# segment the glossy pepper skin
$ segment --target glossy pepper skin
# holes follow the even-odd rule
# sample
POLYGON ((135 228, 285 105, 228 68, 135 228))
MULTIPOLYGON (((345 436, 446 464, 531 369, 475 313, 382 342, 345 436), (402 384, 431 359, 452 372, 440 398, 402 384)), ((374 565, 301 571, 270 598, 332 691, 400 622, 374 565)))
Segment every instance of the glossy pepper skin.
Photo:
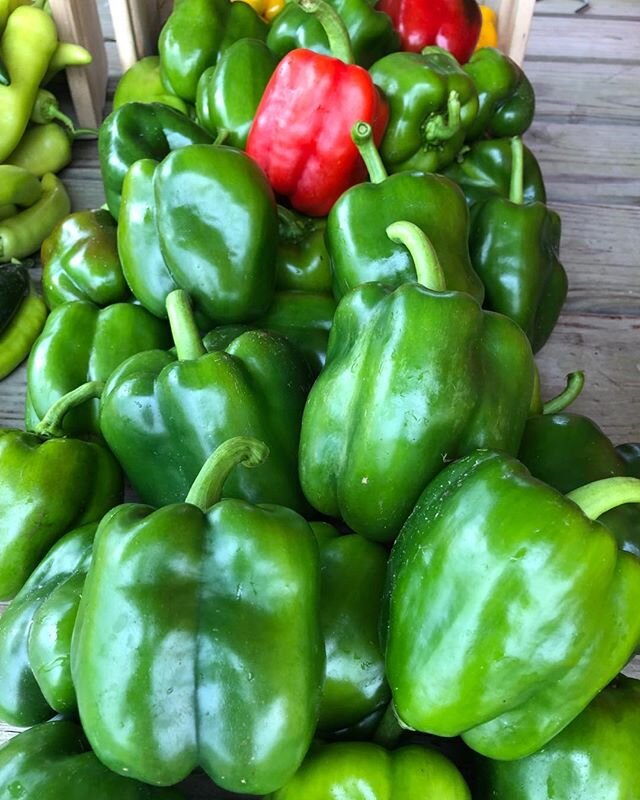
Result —
POLYGON ((440 260, 448 288, 469 293, 481 303, 484 295, 482 283, 472 268, 467 245, 469 218, 462 193, 449 179, 438 175, 426 175, 421 172, 410 172, 388 176, 372 143, 370 127, 359 123, 353 133, 370 173, 371 181, 353 187, 342 195, 331 210, 327 221, 326 240, 332 266, 334 295, 339 299, 352 289, 370 281, 378 281, 394 288, 415 279, 415 266, 407 248, 387 236, 386 227, 400 220, 406 220, 416 225, 428 236, 440 260), (447 209, 446 215, 441 214, 443 207, 447 209))
POLYGON ((393 53, 376 62, 369 70, 374 82, 381 90, 390 106, 389 122, 381 146, 381 156, 389 172, 415 170, 426 172, 436 172, 453 161, 464 143, 466 132, 475 119, 478 109, 478 97, 472 80, 467 76, 453 56, 441 47, 431 46, 418 53, 393 53))
POLYGON ((475 120, 467 130, 467 140, 471 141, 487 135, 492 138, 519 136, 526 132, 532 123, 535 111, 535 97, 533 88, 523 70, 507 56, 494 47, 487 47, 477 51, 463 68, 472 80, 478 93, 479 107, 475 120))
MULTIPOLYGON (((348 32, 354 53, 355 62, 366 69, 375 61, 385 55, 398 49, 399 41, 396 33, 388 16, 377 10, 365 0, 329 0, 331 5, 339 14, 348 32)), ((301 48, 311 50, 322 55, 332 55, 328 37, 319 21, 299 8, 293 3, 289 3, 272 23, 267 38, 267 43, 270 49, 280 59, 293 50, 301 48)))
POLYGON ((389 699, 389 691, 384 675, 384 660, 379 641, 378 628, 387 561, 387 551, 381 546, 355 534, 340 535, 334 527, 325 523, 312 523, 311 525, 319 545, 321 576, 321 623, 325 642, 326 664, 318 731, 337 731, 357 725, 370 715, 384 708, 389 699))
MULTIPOLYGON (((102 309, 91 303, 78 301, 58 305, 50 314, 43 330, 32 349, 27 366, 27 385, 26 418, 28 427, 32 429, 57 399, 87 381, 104 381, 128 357, 138 352, 169 346, 170 340, 167 326, 141 307, 127 303, 118 303, 102 309)), ((98 423, 98 401, 94 401, 73 409, 65 418, 64 429, 69 434, 100 434, 98 423)))
MULTIPOLYGON (((582 415, 564 412, 537 415, 528 419, 520 446, 518 457, 527 467, 533 476, 549 484, 561 492, 566 493, 597 480, 616 476, 625 477, 640 477, 624 456, 598 426, 594 421, 582 415)), ((602 515, 600 521, 614 533, 621 549, 640 557, 640 506, 636 504, 621 505, 602 515)))
POLYGON ((342 519, 353 530, 373 540, 390 541, 397 535, 426 483, 437 474, 445 462, 479 447, 496 447, 516 453, 528 413, 533 388, 534 368, 530 345, 521 330, 507 317, 482 311, 477 301, 465 292, 447 291, 435 255, 426 255, 428 243, 422 231, 406 222, 390 228, 395 240, 406 242, 418 269, 419 282, 405 283, 395 290, 380 283, 363 284, 340 300, 330 335, 327 364, 311 390, 303 417, 300 453, 300 478, 306 497, 319 512, 342 519))
POLYGON ((302 49, 291 51, 278 65, 263 95, 248 137, 247 152, 263 169, 276 194, 287 197, 294 209, 310 216, 326 216, 340 195, 351 186, 365 179, 366 169, 350 136, 351 127, 360 119, 371 123, 376 144, 381 140, 388 118, 387 106, 365 70, 354 65, 348 36, 338 14, 323 0, 300 0, 301 7, 307 6, 329 27, 332 51, 337 57, 324 56, 302 49), (333 112, 328 115, 325 109, 330 107, 333 112))
POLYGON ((107 203, 110 211, 117 221, 119 215, 122 186, 129 167, 138 160, 148 158, 160 161, 173 150, 193 144, 205 144, 211 141, 210 135, 194 122, 177 110, 159 103, 127 103, 109 115, 100 126, 98 142, 99 159, 107 203))
POLYGON ((378 9, 389 15, 400 37, 402 51, 420 52, 427 45, 437 45, 449 51, 462 64, 468 60, 474 51, 480 32, 482 23, 481 12, 475 0, 432 0, 428 3, 417 0, 380 0, 377 4, 378 9))
MULTIPOLYGON (((511 140, 507 138, 475 141, 463 151, 457 160, 443 170, 444 174, 459 185, 464 194, 468 204, 472 209, 476 203, 494 196, 509 198, 513 166, 511 140)), ((546 203, 546 192, 539 165, 532 152, 523 144, 523 199, 527 204, 536 201, 546 203)))
POLYGON ((265 794, 283 785, 294 774, 312 741, 324 669, 324 647, 319 622, 319 575, 317 545, 307 521, 289 509, 272 505, 258 506, 234 499, 219 499, 229 471, 242 460, 252 467, 262 462, 268 449, 256 440, 238 438, 227 441, 213 454, 184 502, 159 509, 130 504, 115 509, 103 519, 97 534, 72 645, 72 671, 83 727, 99 758, 113 770, 159 785, 175 784, 199 765, 223 788, 245 794, 265 794), (167 606, 166 597, 181 599, 167 606))
POLYGON ((598 695, 576 719, 541 750, 524 759, 508 762, 502 762, 478 759, 476 767, 478 778, 478 800, 547 800, 550 786, 562 798, 597 798, 601 800, 629 800, 636 795, 640 780, 637 756, 637 742, 640 735, 640 682, 621 675, 598 695))
POLYGON ((6 161, 7 164, 12 164, 28 170, 36 176, 41 177, 48 173, 57 173, 70 163, 72 155, 71 145, 74 138, 67 129, 56 123, 52 122, 44 125, 30 125, 26 130, 19 144, 6 161))
POLYGON ((237 41, 226 50, 215 67, 210 67, 202 73, 197 87, 196 110, 198 121, 213 137, 220 131, 227 131, 224 144, 244 149, 252 122, 265 89, 278 63, 278 59, 261 40, 244 38, 237 41))
POLYGON ((403 747, 391 753, 376 744, 347 742, 319 747, 311 752, 294 778, 281 789, 270 796, 269 800, 327 800, 337 798, 352 800, 406 800, 412 798, 423 800, 471 800, 470 792, 462 776, 451 762, 435 751, 416 745, 403 747))
POLYGON ((67 531, 98 519, 122 498, 122 473, 111 453, 98 443, 65 438, 62 428, 63 417, 74 404, 95 396, 103 387, 98 384, 89 384, 53 406, 35 434, 9 429, 0 429, 0 548, 2 555, 0 566, 0 598, 4 600, 15 596, 48 550, 67 531))
POLYGON ((270 461, 254 470, 233 472, 225 489, 225 495, 253 502, 272 502, 302 511, 307 509, 297 478, 297 458, 301 417, 311 378, 302 359, 289 343, 265 332, 254 331, 241 334, 221 350, 206 354, 183 293, 179 291, 170 296, 172 326, 178 355, 156 350, 141 353, 125 362, 113 373, 103 393, 100 422, 102 433, 143 501, 158 505, 176 502, 185 497, 194 478, 212 451, 230 436, 245 435, 260 437, 271 449, 270 461), (145 456, 150 450, 155 454, 152 460, 145 456), (148 419, 154 419, 153 429, 149 428, 148 419))
POLYGON ((325 239, 326 219, 305 217, 278 205, 278 216, 279 224, 276 263, 276 289, 284 291, 293 291, 330 293, 332 289, 332 274, 325 239))
POLYGON ((0 796, 10 798, 21 792, 23 797, 59 800, 63 797, 69 800, 86 800, 88 787, 94 800, 112 800, 115 796, 122 800, 184 800, 183 794, 174 789, 159 789, 114 774, 99 761, 91 751, 80 726, 71 721, 59 720, 38 725, 14 737, 0 748, 0 796))
POLYGON ((248 38, 264 40, 267 34, 267 26, 252 7, 245 3, 228 0, 178 0, 162 30, 158 43, 162 81, 166 88, 187 102, 194 103, 196 99, 198 79, 208 67, 215 65, 226 49, 239 39, 248 38))
POLYGON ((41 257, 43 268, 43 293, 48 306, 52 308, 65 302, 78 300, 89 301, 102 307, 125 300, 129 295, 129 290, 123 275, 117 249, 117 227, 110 213, 103 209, 77 211, 64 218, 42 244, 41 257))
POLYGON ((75 693, 71 680, 70 661, 71 636, 84 580, 90 562, 94 535, 97 528, 97 521, 69 532, 56 543, 41 561, 0 619, 0 719, 13 725, 24 727, 43 722, 51 718, 55 713, 72 713, 76 710, 75 693))
POLYGON ((27 356, 44 325, 47 313, 46 306, 35 290, 27 269, 22 264, 1 264, 0 269, 0 380, 10 374, 27 356))
POLYGON ((160 57, 152 55, 142 58, 126 71, 117 84, 113 100, 113 110, 116 110, 128 102, 155 102, 170 106, 183 114, 188 114, 188 106, 182 99, 167 91, 162 82, 160 72, 160 57))
POLYGON ((596 518, 607 509, 640 494, 640 481, 625 478, 591 484, 566 497, 530 476, 525 467, 507 454, 482 449, 447 467, 423 492, 394 546, 388 566, 386 644, 386 668, 398 719, 412 728, 442 736, 460 735, 473 750, 496 760, 514 760, 536 752, 571 722, 626 663, 639 640, 640 560, 619 550, 612 534, 596 518))
POLYGON ((561 225, 560 216, 541 202, 524 203, 523 198, 523 147, 521 139, 515 137, 512 141, 512 178, 509 198, 492 197, 475 206, 469 234, 469 252, 474 268, 485 285, 485 307, 508 316, 518 323, 527 335, 535 353, 544 345, 555 327, 567 294, 568 286, 567 274, 559 260, 561 225))

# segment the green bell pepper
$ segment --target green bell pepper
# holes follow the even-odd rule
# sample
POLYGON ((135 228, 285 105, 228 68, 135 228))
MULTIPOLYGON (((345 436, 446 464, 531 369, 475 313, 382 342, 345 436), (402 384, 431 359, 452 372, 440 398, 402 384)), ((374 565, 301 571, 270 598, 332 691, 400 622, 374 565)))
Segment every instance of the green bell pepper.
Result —
POLYGON ((318 731, 336 731, 358 725, 364 719, 385 707, 389 699, 389 691, 384 674, 384 661, 378 638, 378 627, 387 561, 387 552, 383 547, 355 534, 339 535, 336 529, 325 523, 310 524, 319 543, 321 575, 321 623, 325 642, 326 664, 318 731))
POLYGON ((475 84, 479 101, 478 114, 466 134, 468 142, 486 136, 493 138, 518 136, 526 132, 533 120, 535 111, 535 94, 532 86, 522 69, 507 56, 495 48, 480 48, 462 68, 475 84))
POLYGON ((161 160, 171 151, 193 144, 205 144, 211 141, 210 135, 194 122, 177 110, 158 103, 127 103, 109 115, 102 123, 99 130, 98 151, 107 204, 116 221, 119 215, 122 186, 129 167, 138 160, 146 158, 161 160))
POLYGON ((326 219, 305 217, 282 206, 278 206, 279 234, 276 261, 276 288, 280 290, 319 293, 332 293, 332 276, 329 257, 325 241, 326 219))
POLYGON ((480 450, 447 467, 423 492, 394 546, 388 568, 386 630, 386 667, 396 712, 402 724, 441 736, 460 735, 473 750, 494 759, 511 760, 533 754, 559 733, 626 664, 640 638, 640 559, 619 550, 612 534, 596 518, 614 506, 640 500, 640 480, 616 477, 584 486, 567 496, 531 477, 525 467, 507 454, 480 450))
POLYGON ((97 526, 97 521, 69 532, 56 543, 36 568, 0 619, 0 719, 13 725, 25 727, 49 720, 56 712, 73 713, 76 708, 75 691, 71 680, 70 663, 71 634, 84 581, 90 562, 94 536, 97 526))
POLYGON ((310 376, 303 361, 285 340, 267 333, 254 331, 240 335, 223 350, 206 354, 183 291, 179 290, 170 295, 167 303, 177 354, 157 350, 139 354, 123 363, 112 375, 103 393, 100 423, 102 433, 142 500, 159 506, 184 499, 193 480, 212 451, 226 439, 235 435, 259 436, 272 450, 269 462, 256 470, 234 472, 225 488, 226 495, 254 502, 273 502, 304 512, 308 509, 300 488, 297 473, 297 457, 302 413, 310 382, 310 376), (154 452, 153 460, 146 457, 148 452, 154 452))
POLYGON ((88 792, 94 800, 112 800, 116 797, 120 800, 184 800, 183 794, 173 789, 159 789, 114 774, 98 760, 90 750, 81 727, 70 721, 60 720, 41 724, 19 734, 0 748, 0 797, 5 798, 39 798, 43 800, 86 800, 88 792))
MULTIPOLYGON (((56 400, 86 381, 104 381, 128 357, 139 352, 171 345, 167 325, 139 306, 127 303, 119 303, 101 309, 91 303, 78 301, 58 305, 51 313, 40 336, 32 348, 27 367, 26 419, 28 428, 32 429, 56 400)), ((73 410, 64 418, 64 429, 68 434, 100 434, 98 423, 99 405, 97 399, 73 410)))
POLYGON ((248 3, 237 3, 230 0, 177 0, 171 13, 161 32, 158 44, 160 57, 160 70, 164 86, 174 94, 191 103, 196 101, 198 79, 208 67, 214 66, 227 49, 238 40, 246 38, 266 40, 268 26, 248 3))
POLYGON ((559 215, 540 202, 523 203, 523 146, 520 138, 514 137, 512 141, 512 172, 509 198, 493 197, 479 203, 474 208, 469 236, 469 252, 474 269, 483 281, 486 291, 485 304, 487 308, 506 315, 518 323, 527 335, 535 353, 546 343, 558 319, 567 294, 568 286, 567 275, 558 258, 560 242, 561 224, 559 215))
POLYGON ((473 81, 462 69, 453 55, 440 47, 430 46, 417 53, 400 52, 391 54, 374 63, 369 70, 374 82, 383 93, 390 106, 389 122, 381 146, 381 156, 386 167, 391 173, 412 170, 423 172, 436 172, 453 161, 464 143, 466 132, 475 120, 478 110, 478 97, 473 81))
POLYGON ((448 288, 469 293, 481 303, 484 293, 482 283, 471 267, 467 245, 469 218, 462 193, 450 180, 439 175, 428 175, 418 172, 403 173, 388 177, 372 139, 370 125, 359 121, 351 132, 369 171, 371 182, 359 184, 344 192, 328 214, 326 239, 334 277, 334 294, 338 299, 354 288, 364 283, 378 281, 394 287, 415 279, 415 270, 409 251, 401 244, 390 240, 385 229, 395 221, 406 220, 418 226, 430 239, 442 265, 448 288))
MULTIPOLYGON (((475 204, 494 196, 509 198, 513 169, 511 140, 507 138, 482 140, 472 143, 468 149, 464 149, 456 161, 443 170, 444 174, 460 186, 468 203, 472 209, 475 204)), ((523 145, 523 202, 528 203, 539 201, 546 204, 546 192, 540 168, 533 154, 527 147, 523 145)))
POLYGON ((426 483, 442 469, 443 463, 479 447, 494 447, 516 453, 528 413, 534 386, 534 365, 530 345, 523 332, 508 317, 482 311, 477 301, 465 292, 448 291, 438 259, 423 232, 411 223, 401 222, 388 227, 388 235, 409 249, 420 282, 405 283, 395 291, 381 284, 367 283, 347 294, 338 305, 330 336, 326 365, 311 391, 304 411, 300 448, 300 478, 306 497, 319 512, 343 519, 351 529, 371 539, 386 541, 393 539, 404 523, 426 483))
POLYGON ((640 738, 640 681, 620 676, 611 685, 604 689, 574 721, 538 752, 526 758, 508 762, 478 759, 476 766, 478 781, 476 797, 480 800, 548 800, 551 791, 559 798, 593 798, 599 800, 630 800, 637 796, 640 776, 638 765, 637 744, 640 738))
POLYGON ((35 291, 27 269, 22 264, 0 264, 0 380, 8 375, 26 358, 45 323, 47 309, 43 301, 35 291))
MULTIPOLYGON (((399 49, 399 41, 390 19, 387 15, 376 10, 373 5, 365 0, 328 0, 338 13, 346 26, 352 46, 356 63, 366 68, 385 55, 399 49)), ((289 3, 272 22, 267 37, 267 45, 280 61, 291 50, 302 48, 326 55, 332 55, 328 37, 321 23, 312 15, 304 11, 294 3, 289 3)))
POLYGON ((416 745, 403 747, 392 753, 375 744, 346 742, 319 747, 311 752, 294 778, 281 789, 270 796, 269 800, 347 800, 454 800, 471 800, 471 794, 462 776, 451 762, 435 751, 416 745))
POLYGON ((0 428, 0 550, 2 554, 0 565, 0 599, 8 599, 15 596, 44 555, 61 536, 71 529, 99 519, 112 506, 121 501, 123 488, 121 470, 111 454, 98 443, 66 438, 62 428, 65 415, 77 405, 99 395, 103 384, 88 383, 62 398, 51 407, 34 433, 0 428))
POLYGON ((627 466, 628 476, 633 477, 640 478, 640 443, 626 443, 617 446, 616 449, 617 453, 623 458, 627 466))
POLYGON ((278 63, 277 59, 262 40, 242 38, 232 44, 222 55, 216 66, 210 67, 201 74, 197 87, 196 108, 198 122, 214 137, 220 132, 226 132, 225 144, 244 149, 249 131, 264 91, 278 63))
POLYGON ((162 82, 160 72, 160 57, 151 55, 143 58, 130 67, 120 79, 116 87, 113 100, 113 110, 116 110, 125 104, 131 102, 140 102, 144 103, 157 102, 174 108, 183 114, 188 116, 189 108, 182 99, 167 91, 162 82))
POLYGON ((77 300, 89 301, 102 307, 128 299, 130 293, 123 274, 117 250, 117 227, 110 213, 103 209, 76 211, 63 219, 43 243, 41 249, 43 293, 48 306, 52 308, 65 302, 77 300))
POLYGON ((238 436, 222 444, 207 461, 184 501, 155 511, 151 506, 124 505, 107 514, 99 527, 72 643, 72 672, 83 727, 100 760, 115 771, 158 785, 174 785, 200 764, 216 784, 233 792, 265 794, 282 786, 297 770, 311 743, 317 717, 324 667, 324 646, 319 621, 319 574, 317 546, 310 525, 294 511, 276 505, 255 506, 243 501, 221 498, 223 485, 236 464, 258 467, 269 453, 264 443, 238 436))

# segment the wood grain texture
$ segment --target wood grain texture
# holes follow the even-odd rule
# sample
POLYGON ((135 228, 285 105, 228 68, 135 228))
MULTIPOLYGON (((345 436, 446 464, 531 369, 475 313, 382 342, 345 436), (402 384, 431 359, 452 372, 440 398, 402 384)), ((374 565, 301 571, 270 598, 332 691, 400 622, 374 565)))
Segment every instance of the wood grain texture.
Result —
POLYGON ((640 61, 640 19, 610 19, 604 20, 596 15, 580 14, 567 17, 535 15, 530 33, 526 58, 541 57, 558 60, 603 60, 613 62, 640 61))
POLYGON ((581 11, 576 11, 583 6, 584 0, 537 0, 535 14, 540 16, 555 15, 563 15, 571 18, 575 16, 627 18, 640 20, 640 7, 637 0, 590 0, 589 6, 581 11))

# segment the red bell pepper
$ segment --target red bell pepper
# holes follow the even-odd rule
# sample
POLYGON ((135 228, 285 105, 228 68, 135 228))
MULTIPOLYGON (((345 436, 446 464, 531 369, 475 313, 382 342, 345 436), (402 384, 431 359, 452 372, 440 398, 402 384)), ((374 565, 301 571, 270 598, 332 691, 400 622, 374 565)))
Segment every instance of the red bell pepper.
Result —
POLYGON ((460 64, 465 64, 473 53, 480 34, 482 23, 482 16, 476 0, 380 0, 375 8, 389 16, 400 38, 402 49, 406 51, 419 52, 426 46, 437 45, 451 52, 460 64))
POLYGON ((351 137, 351 128, 359 119, 368 122, 372 127, 376 143, 380 144, 388 119, 388 107, 366 70, 354 64, 348 34, 337 12, 322 0, 299 0, 300 7, 315 14, 327 32, 332 53, 339 57, 324 56, 303 48, 291 51, 279 64, 264 92, 248 137, 246 151, 263 169, 276 193, 287 198, 295 209, 310 216, 326 216, 337 199, 344 191, 367 178, 366 167, 351 137))

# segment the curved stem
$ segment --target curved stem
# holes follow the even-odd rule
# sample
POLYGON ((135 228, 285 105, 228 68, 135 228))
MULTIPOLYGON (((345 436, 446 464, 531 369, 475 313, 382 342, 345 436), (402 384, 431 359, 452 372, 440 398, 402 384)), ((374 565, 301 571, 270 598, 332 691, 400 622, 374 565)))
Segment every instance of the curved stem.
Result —
POLYGON ((97 139, 99 133, 98 129, 92 128, 73 128, 71 131, 75 140, 81 136, 90 136, 97 139))
POLYGON ((425 233, 416 225, 407 221, 397 221, 386 228, 386 234, 393 242, 404 245, 408 250, 413 260, 417 275, 418 282, 427 288, 436 291, 446 291, 446 281, 436 251, 425 233))
POLYGON ((509 196, 512 203, 518 204, 522 204, 524 199, 523 194, 523 145, 521 137, 511 137, 511 143, 512 165, 511 171, 510 194, 509 196))
POLYGON ((581 371, 577 371, 567 375, 565 389, 558 395, 543 405, 542 413, 546 415, 560 412, 570 405, 580 394, 585 384, 584 373, 581 371))
POLYGON ((323 27, 329 42, 329 48, 333 56, 348 64, 354 64, 355 60, 349 35, 346 26, 337 11, 325 0, 294 0, 305 13, 313 14, 323 27))
POLYGON ((396 715, 392 702, 390 702, 386 709, 384 714, 375 730, 372 737, 372 741, 387 748, 392 748, 397 742, 404 730, 396 715))
POLYGON ((204 355, 206 351, 202 343, 200 335, 194 319, 188 294, 184 290, 178 289, 173 291, 167 296, 166 307, 172 334, 176 349, 178 360, 192 360, 204 355))
POLYGON ((586 516, 592 519, 596 519, 604 513, 625 503, 640 503, 640 479, 627 477, 612 477, 591 483, 574 490, 565 496, 578 505, 586 516))
POLYGON ((219 446, 206 461, 197 476, 186 498, 185 502, 196 506, 205 512, 220 501, 224 484, 230 473, 236 466, 241 464, 246 467, 256 467, 263 463, 269 454, 269 449, 266 444, 254 438, 238 436, 230 439, 219 446))
POLYGON ((285 241, 292 242, 297 242, 304 237, 307 232, 307 225, 304 220, 289 209, 278 204, 277 209, 279 228, 279 238, 285 241))
POLYGON ((358 149, 368 171, 369 177, 372 183, 381 183, 389 176, 373 139, 373 133, 371 125, 363 121, 357 121, 351 130, 351 137, 358 149))
POLYGON ((427 122, 425 129, 425 137, 428 143, 436 143, 448 140, 458 133, 461 126, 461 108, 459 94, 453 89, 449 94, 447 106, 446 121, 444 114, 437 114, 432 116, 427 122))
POLYGON ((52 104, 46 107, 46 115, 53 120, 54 119, 60 122, 69 129, 71 133, 75 135, 77 132, 73 122, 70 117, 62 112, 59 108, 52 104))
POLYGON ((37 435, 49 437, 61 437, 65 435, 63 424, 65 415, 73 408, 89 400, 101 397, 104 387, 104 381, 92 381, 83 384, 60 398, 50 407, 40 422, 35 426, 34 431, 37 435))
POLYGON ((213 142, 214 145, 222 145, 229 135, 229 131, 224 128, 219 128, 216 136, 213 142))

